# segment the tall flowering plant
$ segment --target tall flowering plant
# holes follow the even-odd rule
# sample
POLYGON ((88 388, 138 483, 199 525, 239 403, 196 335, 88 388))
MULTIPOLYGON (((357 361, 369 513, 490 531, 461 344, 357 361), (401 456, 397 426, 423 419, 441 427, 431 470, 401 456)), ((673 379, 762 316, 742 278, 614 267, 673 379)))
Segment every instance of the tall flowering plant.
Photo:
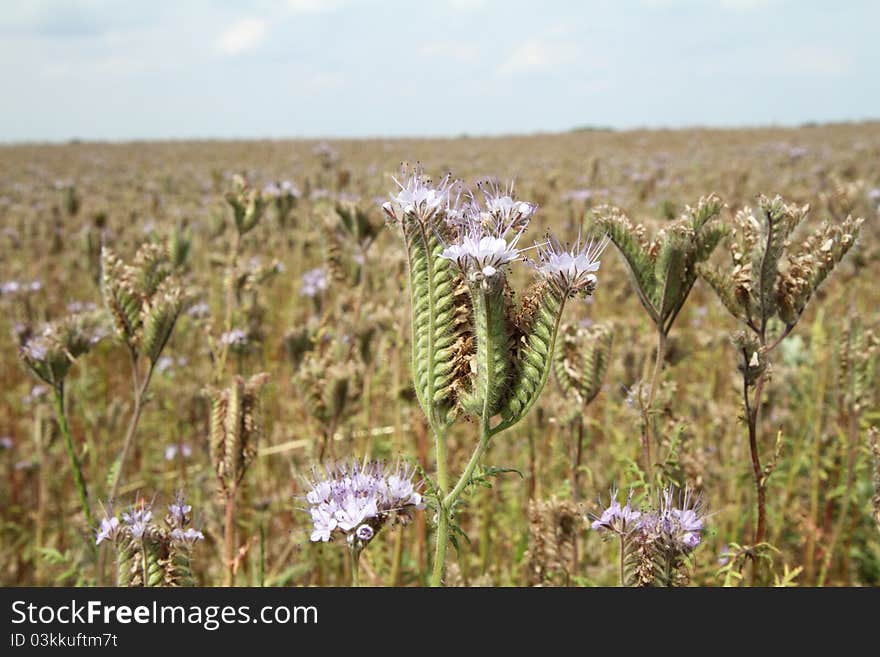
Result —
POLYGON ((437 538, 431 584, 438 587, 442 581, 446 552, 458 499, 470 484, 492 438, 520 421, 538 400, 552 367, 552 356, 564 307, 569 298, 590 296, 596 287, 600 256, 608 240, 581 242, 565 246, 550 237, 535 246, 535 258, 528 261, 519 243, 538 208, 535 204, 517 199, 512 186, 482 183, 475 192, 465 192, 461 183, 447 176, 435 184, 418 169, 403 173, 397 189, 383 207, 390 220, 401 228, 408 257, 412 318, 412 372, 418 400, 430 426, 435 441, 436 475, 433 485, 437 515, 437 538), (450 478, 446 444, 450 426, 460 416, 471 416, 479 420, 479 436, 470 459, 455 481, 450 478), (508 269, 521 261, 535 270, 535 279, 518 307, 507 278, 508 269))

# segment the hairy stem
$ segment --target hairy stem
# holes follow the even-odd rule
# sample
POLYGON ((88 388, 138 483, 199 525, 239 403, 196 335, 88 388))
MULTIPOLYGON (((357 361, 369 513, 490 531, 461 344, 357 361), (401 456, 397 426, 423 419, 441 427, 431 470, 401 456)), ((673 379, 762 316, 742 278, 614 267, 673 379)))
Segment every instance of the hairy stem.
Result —
POLYGON ((151 360, 146 375, 142 381, 138 384, 137 369, 137 357, 133 350, 131 359, 134 394, 134 406, 124 441, 122 450, 118 459, 108 498, 110 502, 114 501, 118 492, 127 457, 133 443, 137 428, 143 408, 145 394, 154 370, 154 364, 151 360))
MULTIPOLYGON (((764 542, 766 527, 765 491, 765 485, 757 441, 757 429, 758 413, 761 401, 761 396, 765 378, 763 372, 758 378, 755 387, 754 404, 750 403, 748 388, 748 383, 744 374, 743 389, 743 396, 749 435, 749 442, 754 481, 755 481, 757 514, 756 526, 754 534, 754 545, 764 542)), ((748 356, 744 354, 747 363, 748 356)))
POLYGON ((80 503, 89 528, 94 528, 97 524, 88 502, 88 493, 86 484, 76 452, 66 415, 64 401, 64 389, 63 382, 54 388, 55 409, 60 431, 63 437, 80 503))
POLYGON ((653 486, 653 461, 651 444, 653 419, 653 406, 660 373, 664 363, 667 344, 667 334, 658 326, 656 357, 650 382, 647 401, 643 409, 643 435, 642 439, 646 471, 648 476, 649 486, 653 486))
POLYGON ((441 584, 445 562, 446 550, 448 539, 448 518, 446 509, 443 501, 448 484, 447 475, 447 427, 432 427, 435 443, 437 492, 438 502, 437 512, 438 522, 436 534, 436 543, 435 554, 431 579, 431 586, 437 587, 441 584))
POLYGON ((360 584, 359 569, 359 561, 361 549, 352 545, 349 549, 351 561, 351 568, 352 582, 351 586, 356 588, 361 586, 360 584))

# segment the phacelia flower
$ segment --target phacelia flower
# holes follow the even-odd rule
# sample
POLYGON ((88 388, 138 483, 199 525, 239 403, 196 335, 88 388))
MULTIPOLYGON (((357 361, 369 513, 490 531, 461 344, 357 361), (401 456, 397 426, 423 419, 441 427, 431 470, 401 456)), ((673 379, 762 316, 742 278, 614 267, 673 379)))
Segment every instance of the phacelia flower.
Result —
POLYGON ((591 525, 592 529, 601 532, 608 531, 617 534, 624 534, 635 527, 642 514, 630 506, 630 498, 625 505, 621 505, 617 498, 617 491, 612 491, 610 505, 602 511, 601 515, 595 516, 591 525))
POLYGON ((170 538, 174 541, 191 545, 200 540, 204 540, 204 536, 202 532, 192 528, 188 528, 184 530, 177 528, 170 531, 170 538))
POLYGON ((128 512, 123 514, 123 521, 128 528, 133 538, 138 539, 142 538, 147 529, 152 517, 152 511, 149 505, 145 505, 140 508, 133 508, 128 512))
POLYGON ((406 523, 414 510, 424 508, 424 502, 413 480, 414 471, 410 468, 399 464, 393 467, 379 462, 353 462, 344 463, 322 472, 316 472, 309 484, 305 497, 313 523, 312 542, 328 541, 337 533, 343 534, 349 541, 359 540, 365 545, 388 521, 406 523))
POLYGON ((221 335, 221 342, 222 344, 234 347, 243 347, 247 345, 248 337, 246 332, 241 329, 232 329, 231 331, 225 332, 221 335))
POLYGON ((671 486, 661 493, 658 508, 641 519, 639 528, 642 533, 661 544, 665 549, 675 554, 687 554, 701 544, 705 518, 701 497, 693 497, 690 488, 686 488, 683 494, 676 496, 671 486))
POLYGON ((302 276, 302 283, 300 291, 301 295, 312 298, 317 296, 328 288, 329 283, 327 273, 324 268, 316 268, 306 271, 302 276))
POLYGON ((183 458, 189 458, 192 454, 192 448, 186 442, 181 444, 172 444, 166 447, 164 454, 165 461, 171 461, 180 453, 183 458))
POLYGON ((598 281, 595 273, 599 270, 601 261, 598 259, 610 241, 607 236, 598 241, 589 240, 582 243, 580 237, 573 248, 563 247, 554 239, 549 239, 543 244, 537 245, 539 261, 535 265, 539 273, 568 295, 581 293, 590 294, 598 281))
POLYGON ((483 204, 472 194, 469 202, 447 213, 447 222, 455 235, 440 257, 455 261, 462 270, 473 278, 491 279, 506 265, 519 259, 521 252, 517 245, 531 218, 537 210, 537 205, 514 199, 512 183, 504 190, 495 185, 479 185, 484 194, 483 204))
POLYGON ((402 171, 401 177, 404 182, 394 179, 399 188, 397 192, 391 194, 391 200, 383 204, 382 208, 391 219, 398 221, 408 216, 413 217, 426 224, 432 221, 439 213, 444 212, 449 205, 450 199, 450 193, 453 183, 449 175, 445 176, 437 185, 432 184, 431 179, 425 175, 421 167, 415 167, 410 175, 406 175, 406 169, 402 171))
POLYGON ((118 518, 114 516, 109 516, 102 519, 96 535, 96 545, 97 545, 106 540, 114 542, 120 531, 120 522, 118 518))

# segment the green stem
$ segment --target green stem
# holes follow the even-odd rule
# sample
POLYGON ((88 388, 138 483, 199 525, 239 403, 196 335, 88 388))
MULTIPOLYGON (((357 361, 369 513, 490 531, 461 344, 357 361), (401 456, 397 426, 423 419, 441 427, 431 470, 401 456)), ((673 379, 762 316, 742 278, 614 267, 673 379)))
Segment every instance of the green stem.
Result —
POLYGON ((54 388, 55 408, 60 430, 63 436, 72 471, 75 484, 86 521, 90 528, 95 528, 97 524, 88 502, 88 492, 74 445, 67 419, 64 404, 64 388, 63 382, 54 388))
POLYGON ((665 357, 667 337, 662 328, 658 328, 657 353, 649 388, 647 401, 644 411, 644 415, 643 446, 646 470, 648 477, 649 486, 653 486, 653 462, 651 446, 651 435, 653 406, 660 373, 662 369, 665 357))
MULTIPOLYGON (((474 472, 488 446, 489 440, 493 434, 490 425, 491 421, 490 392, 493 382, 493 362, 482 363, 482 372, 485 379, 483 407, 480 429, 480 438, 464 470, 452 490, 442 498, 438 506, 438 535, 437 556, 435 560, 432 586, 439 586, 443 568, 442 558, 445 558, 446 546, 448 539, 450 512, 464 489, 470 482, 474 472), (440 543, 441 539, 443 543, 442 549, 440 543)), ((487 360, 491 360, 492 348, 492 331, 488 330, 485 335, 487 360)), ((446 487, 446 473, 444 467, 443 480, 439 476, 439 457, 438 460, 438 479, 441 496, 446 487)), ((483 291, 483 306, 487 315, 488 326, 489 301, 487 293, 483 291)))
POLYGON ((626 587, 625 572, 625 540, 623 534, 619 534, 619 583, 620 587, 626 587))
POLYGON ((138 385, 137 370, 137 356, 132 351, 132 369, 134 385, 134 406, 133 413, 128 426, 122 450, 119 457, 108 497, 110 502, 114 501, 118 492, 126 460, 132 445, 143 408, 145 394, 151 380, 154 368, 154 362, 150 362, 145 378, 138 385))
POLYGON ((447 426, 432 427, 435 441, 436 461, 436 469, 438 506, 437 510, 438 524, 437 528, 435 554, 431 579, 431 587, 439 587, 441 584, 445 562, 449 523, 444 501, 445 492, 448 485, 447 474, 447 426))
POLYGON ((353 546, 349 548, 351 559, 352 587, 356 588, 360 587, 359 566, 359 560, 361 549, 353 546))

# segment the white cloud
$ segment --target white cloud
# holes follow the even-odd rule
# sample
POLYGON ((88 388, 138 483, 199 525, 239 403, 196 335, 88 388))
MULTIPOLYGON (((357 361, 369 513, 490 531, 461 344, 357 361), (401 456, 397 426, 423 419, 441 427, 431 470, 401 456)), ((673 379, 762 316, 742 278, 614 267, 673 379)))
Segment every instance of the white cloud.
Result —
POLYGON ((477 50, 474 46, 470 44, 447 41, 423 44, 419 49, 418 54, 424 57, 434 57, 444 59, 453 60, 464 63, 471 63, 477 60, 477 50))
POLYGON ((229 55, 236 55, 252 49, 258 46, 264 41, 268 27, 267 21, 263 19, 251 18, 240 20, 232 25, 220 35, 217 41, 217 46, 220 52, 229 55))
POLYGON ((530 73, 543 72, 553 68, 566 65, 577 59, 579 51, 577 44, 562 42, 555 42, 548 39, 534 38, 528 40, 513 51, 507 59, 499 66, 498 71, 504 75, 513 75, 523 73, 530 73))

